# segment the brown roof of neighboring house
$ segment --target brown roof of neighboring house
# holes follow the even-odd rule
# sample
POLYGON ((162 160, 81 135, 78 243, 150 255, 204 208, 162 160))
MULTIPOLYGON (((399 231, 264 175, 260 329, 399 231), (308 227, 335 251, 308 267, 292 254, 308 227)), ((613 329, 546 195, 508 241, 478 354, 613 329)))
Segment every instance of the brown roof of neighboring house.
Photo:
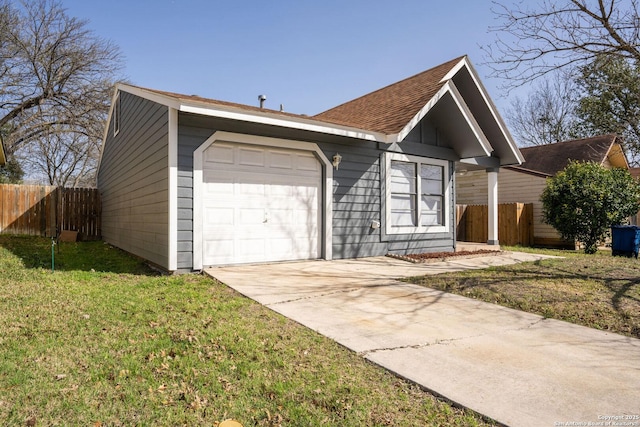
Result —
MULTIPOLYGON (((595 137, 571 140, 556 143, 522 148, 520 150, 526 160, 522 165, 511 167, 513 169, 537 172, 552 176, 566 167, 570 160, 587 162, 590 161, 603 164, 611 154, 612 149, 617 142, 617 137, 614 133, 595 137)), ((624 156, 624 153, 612 153, 615 154, 624 156)), ((626 157, 623 162, 626 164, 626 157)))
POLYGON ((314 116, 313 118, 338 124, 389 134, 399 133, 411 120, 433 97, 442 87, 445 83, 443 79, 465 56, 461 56, 438 66, 345 103, 314 116))

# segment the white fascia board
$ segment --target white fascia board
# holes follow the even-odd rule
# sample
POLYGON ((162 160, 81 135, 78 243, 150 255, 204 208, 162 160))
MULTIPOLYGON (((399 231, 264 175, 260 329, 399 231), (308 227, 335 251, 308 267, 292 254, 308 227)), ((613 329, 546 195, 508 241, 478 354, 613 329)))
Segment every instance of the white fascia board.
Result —
POLYGON ((451 80, 463 67, 465 67, 469 68, 470 64, 467 58, 467 56, 464 56, 455 66, 451 68, 447 74, 439 81, 443 82, 451 80))
POLYGON ((111 100, 110 107, 107 119, 105 123, 105 127, 103 133, 102 142, 100 148, 100 152, 96 172, 96 179, 99 174, 104 148, 110 127, 111 127, 111 121, 113 113, 115 102, 119 93, 120 84, 116 84, 111 100))
POLYGON ((307 120, 280 116, 268 113, 254 114, 244 110, 227 107, 207 105, 200 105, 192 103, 182 103, 180 107, 180 111, 189 113, 237 120, 270 125, 327 134, 347 137, 377 142, 386 142, 387 136, 383 134, 360 129, 340 126, 313 120, 307 120))
POLYGON ((145 99, 147 99, 162 105, 178 110, 180 109, 180 104, 179 99, 171 96, 159 94, 159 93, 141 88, 124 84, 119 84, 115 87, 118 89, 127 92, 145 99))
POLYGON ((452 81, 447 81, 443 86, 412 119, 395 138, 394 142, 401 142, 409 133, 426 115, 437 103, 445 94, 449 93, 458 107, 470 129, 471 129, 486 155, 490 156, 493 150, 488 140, 459 92, 452 81))
POLYGON ((410 121, 398 134, 390 135, 393 139, 387 142, 391 143, 396 142, 400 142, 411 132, 426 115, 436 104, 449 90, 445 84, 427 103, 410 121))
POLYGON ((458 73, 462 68, 466 68, 466 69, 474 82, 484 101, 488 107, 495 121, 514 155, 521 165, 525 161, 506 125, 497 111, 497 109, 488 94, 474 67, 473 66, 466 56, 453 68, 449 72, 443 79, 452 79, 454 75, 458 73))

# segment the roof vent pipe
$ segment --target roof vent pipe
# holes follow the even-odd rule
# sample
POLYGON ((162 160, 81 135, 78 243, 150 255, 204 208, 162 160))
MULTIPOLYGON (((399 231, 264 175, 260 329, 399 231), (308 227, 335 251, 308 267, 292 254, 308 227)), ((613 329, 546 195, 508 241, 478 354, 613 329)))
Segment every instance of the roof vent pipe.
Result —
POLYGON ((264 101, 268 98, 264 95, 258 95, 259 103, 261 109, 264 108, 264 101))

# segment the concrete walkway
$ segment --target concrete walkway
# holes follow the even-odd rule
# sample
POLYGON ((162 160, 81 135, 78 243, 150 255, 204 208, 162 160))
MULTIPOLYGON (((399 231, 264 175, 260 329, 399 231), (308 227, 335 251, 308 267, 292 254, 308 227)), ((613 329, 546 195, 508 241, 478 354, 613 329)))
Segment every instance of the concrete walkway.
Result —
POLYGON ((613 425, 617 422, 629 422, 640 427, 640 408, 640 340, 575 325, 397 281, 401 277, 433 274, 537 260, 545 256, 520 253, 504 253, 499 255, 425 264, 414 264, 386 257, 378 257, 353 260, 313 261, 226 267, 208 269, 207 273, 243 294, 357 352, 366 358, 460 405, 467 407, 509 426, 613 425))

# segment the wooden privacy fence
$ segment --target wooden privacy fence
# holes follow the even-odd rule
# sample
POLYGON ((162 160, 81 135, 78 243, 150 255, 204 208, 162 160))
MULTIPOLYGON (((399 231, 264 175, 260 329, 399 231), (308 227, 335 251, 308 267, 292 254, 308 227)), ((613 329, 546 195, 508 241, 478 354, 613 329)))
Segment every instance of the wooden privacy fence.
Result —
MULTIPOLYGON (((513 203, 498 205, 498 239, 500 244, 511 245, 532 246, 534 241, 533 232, 533 204, 513 203)), ((457 223, 457 240, 461 241, 485 243, 488 239, 488 205, 457 205, 456 217, 457 223)))
POLYGON ((22 234, 43 236, 47 237, 56 236, 63 230, 78 231, 78 240, 101 240, 101 203, 98 190, 90 188, 67 188, 47 186, 0 184, 0 234, 22 234))

